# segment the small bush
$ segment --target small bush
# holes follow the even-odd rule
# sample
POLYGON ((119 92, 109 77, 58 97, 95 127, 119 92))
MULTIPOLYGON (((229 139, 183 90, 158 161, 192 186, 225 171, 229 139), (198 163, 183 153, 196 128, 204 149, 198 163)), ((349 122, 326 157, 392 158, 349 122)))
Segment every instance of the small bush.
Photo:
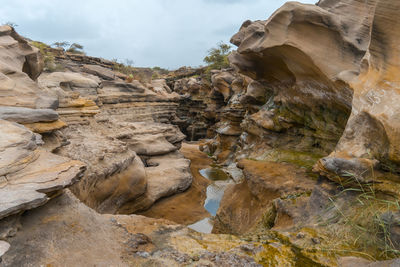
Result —
POLYGON ((128 59, 125 60, 125 62, 126 64, 120 62, 119 63, 117 59, 114 59, 112 60, 113 64, 113 70, 117 71, 129 76, 129 75, 133 75, 135 73, 135 69, 133 66, 133 61, 128 59))
POLYGON ((131 83, 132 82, 134 78, 132 74, 129 74, 126 79, 127 84, 128 83, 131 83))
POLYGON ((64 69, 63 65, 57 64, 55 62, 55 57, 53 53, 51 51, 51 47, 48 45, 44 43, 36 41, 32 41, 30 44, 35 47, 39 49, 40 52, 43 57, 44 63, 44 70, 47 71, 51 72, 60 71, 64 69))

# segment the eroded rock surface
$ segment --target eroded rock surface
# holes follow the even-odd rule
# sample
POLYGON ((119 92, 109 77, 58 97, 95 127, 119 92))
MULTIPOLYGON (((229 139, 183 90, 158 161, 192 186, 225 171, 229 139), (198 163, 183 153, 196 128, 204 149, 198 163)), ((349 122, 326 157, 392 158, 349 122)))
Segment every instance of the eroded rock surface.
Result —
POLYGON ((398 135, 399 127, 397 119, 398 109, 398 96, 397 92, 398 82, 396 76, 399 72, 399 50, 398 43, 400 38, 397 29, 400 24, 400 20, 394 11, 397 7, 398 3, 394 1, 376 1, 370 4, 375 16, 370 20, 371 30, 370 40, 367 51, 362 59, 360 76, 350 81, 354 92, 352 113, 344 133, 335 150, 329 157, 320 161, 319 170, 340 174, 345 170, 347 165, 351 165, 349 173, 362 180, 371 180, 374 175, 367 171, 380 164, 383 169, 397 172, 397 165, 399 160, 398 135), (336 170, 329 169, 328 164, 334 159, 343 161, 336 170))
POLYGON ((85 167, 83 163, 54 155, 38 148, 42 141, 39 137, 24 127, 23 126, 2 120, 0 120, 0 135, 2 140, 0 150, 0 179, 0 219, 19 212, 37 207, 46 203, 51 195, 58 191, 73 184, 82 177, 85 167))
POLYGON ((179 153, 180 144, 185 137, 176 126, 170 124, 176 117, 176 111, 180 96, 170 90, 164 79, 155 80, 150 89, 138 81, 125 82, 104 64, 78 64, 84 59, 58 56, 58 60, 68 68, 65 72, 46 73, 40 76, 39 83, 42 89, 58 96, 60 105, 57 111, 70 126, 59 131, 58 135, 46 136, 47 147, 58 154, 81 160, 87 164, 88 170, 81 182, 71 189, 86 204, 102 213, 131 213, 149 208, 158 199, 186 190, 193 180, 189 172, 189 161, 182 159, 179 153))
MULTIPOLYGON (((168 78, 127 82, 129 77, 112 69, 111 61, 56 50, 56 62, 64 71, 41 73, 43 64, 37 50, 8 26, 0 27, 0 187, 0 253, 4 266, 100 264, 112 265, 221 266, 292 266, 376 266, 380 264, 397 264, 398 260, 372 264, 371 260, 392 258, 398 246, 398 200, 400 196, 398 173, 399 154, 398 125, 399 24, 398 11, 400 5, 394 0, 359 1, 355 0, 321 0, 315 5, 287 2, 266 21, 246 21, 230 41, 238 47, 229 57, 233 68, 212 71, 208 80, 203 69, 183 68, 171 73, 168 78), (139 212, 144 214, 156 202, 162 208, 166 198, 189 188, 194 180, 189 170, 190 161, 184 158, 179 150, 185 137, 180 130, 191 140, 211 138, 201 148, 224 167, 242 167, 245 180, 227 189, 215 219, 214 232, 235 234, 244 236, 200 234, 171 222, 134 215, 111 215, 139 212), (67 191, 56 197, 68 185, 74 194, 67 191), (82 176, 82 180, 72 186, 82 176)), ((184 201, 188 194, 174 197, 184 201)))
MULTIPOLYGON (((395 14, 397 4, 390 0, 378 1, 322 1, 313 6, 290 2, 285 4, 265 21, 246 21, 230 41, 239 48, 229 56, 230 62, 238 73, 235 79, 228 73, 214 73, 213 80, 218 86, 226 104, 219 112, 228 111, 236 116, 221 116, 214 128, 218 136, 203 146, 203 151, 213 154, 218 161, 226 166, 243 158, 254 160, 256 165, 272 166, 278 162, 280 173, 270 180, 279 184, 281 178, 288 181, 287 190, 295 192, 287 199, 278 188, 272 189, 267 177, 277 171, 273 170, 259 176, 265 179, 256 189, 269 188, 266 194, 257 194, 249 183, 254 176, 247 171, 246 182, 228 188, 221 204, 215 231, 238 232, 250 230, 242 225, 257 224, 251 219, 260 220, 264 227, 280 230, 307 225, 313 228, 321 224, 316 217, 325 222, 333 229, 345 221, 358 220, 352 216, 374 217, 365 213, 371 206, 380 214, 379 201, 395 201, 399 198, 397 160, 397 123, 396 114, 398 61, 398 18, 395 14), (368 194, 375 194, 371 201, 358 205, 356 201, 368 194), (310 181, 309 187, 296 192, 290 183, 305 185, 310 181), (292 173, 285 178, 285 164, 291 164, 296 174, 292 173), (265 203, 273 203, 272 208, 265 203)), ((356 249, 373 254, 366 238, 356 249)), ((357 232, 345 227, 337 231, 357 232)), ((373 236, 371 227, 367 232, 373 236)), ((316 231, 321 233, 322 226, 316 231)))

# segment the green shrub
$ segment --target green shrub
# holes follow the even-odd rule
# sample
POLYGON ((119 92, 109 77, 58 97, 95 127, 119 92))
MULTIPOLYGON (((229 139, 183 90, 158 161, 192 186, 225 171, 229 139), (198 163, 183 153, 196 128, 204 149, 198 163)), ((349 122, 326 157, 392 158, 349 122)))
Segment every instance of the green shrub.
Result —
POLYGON ((230 54, 231 50, 231 46, 222 42, 221 42, 217 44, 217 47, 214 47, 209 50, 208 49, 208 54, 203 60, 207 65, 206 73, 209 77, 210 75, 211 70, 219 70, 230 67, 229 66, 228 55, 230 54))
POLYGON ((119 63, 117 59, 114 59, 112 60, 113 64, 113 70, 117 71, 129 76, 129 75, 133 75, 135 72, 135 68, 131 65, 133 65, 133 61, 128 59, 125 60, 126 64, 120 62, 119 63))
POLYGON ((51 72, 60 71, 64 69, 62 65, 55 63, 55 57, 53 53, 51 51, 51 47, 48 45, 44 43, 36 41, 33 41, 29 43, 34 47, 38 48, 40 52, 43 57, 44 63, 44 70, 47 71, 51 72))
POLYGON ((62 42, 56 42, 51 45, 54 46, 58 48, 62 48, 64 49, 70 45, 69 42, 64 41, 62 42))
POLYGON ((84 47, 81 45, 77 43, 72 43, 74 44, 71 44, 69 48, 68 47, 67 52, 78 54, 85 54, 85 52, 83 50, 84 47))

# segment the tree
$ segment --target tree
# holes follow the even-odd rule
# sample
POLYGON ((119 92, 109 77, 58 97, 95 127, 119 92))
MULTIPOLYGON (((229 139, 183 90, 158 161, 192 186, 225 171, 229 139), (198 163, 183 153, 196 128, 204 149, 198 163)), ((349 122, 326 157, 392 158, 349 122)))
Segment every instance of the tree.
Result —
POLYGON ((81 45, 77 43, 73 43, 73 45, 72 43, 67 51, 68 52, 80 54, 84 54, 83 49, 84 47, 81 45))
POLYGON ((210 71, 213 69, 221 69, 229 67, 228 55, 230 54, 231 50, 231 46, 222 42, 221 42, 217 44, 217 47, 214 47, 209 50, 208 49, 208 54, 203 60, 208 66, 207 70, 210 71))
POLYGON ((69 42, 64 41, 62 42, 56 42, 51 45, 59 48, 65 48, 69 46, 70 45, 69 42))
POLYGON ((13 28, 19 27, 18 26, 16 23, 8 21, 8 22, 5 23, 5 25, 7 25, 13 28))
POLYGON ((134 61, 130 59, 125 59, 125 63, 128 67, 132 67, 134 65, 134 61))

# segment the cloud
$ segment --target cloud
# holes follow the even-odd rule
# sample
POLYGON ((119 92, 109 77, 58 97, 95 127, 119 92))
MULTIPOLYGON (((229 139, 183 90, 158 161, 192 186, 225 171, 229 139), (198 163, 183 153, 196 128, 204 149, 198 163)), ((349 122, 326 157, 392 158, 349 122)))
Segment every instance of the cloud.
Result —
MULTIPOLYGON (((229 42, 230 37, 238 30, 243 21, 247 19, 267 19, 269 15, 285 2, 281 0, 148 0, 116 0, 112 1, 102 0, 62 0, 13 0, 3 4, 0 13, 1 22, 11 21, 18 24, 17 31, 31 39, 43 41, 50 44, 57 41, 63 41, 76 42, 82 44, 89 55, 104 57, 110 59, 116 58, 122 60, 128 58, 133 60, 136 66, 159 66, 169 68, 176 68, 184 65, 199 66, 208 49, 220 41, 229 42)), ((311 4, 315 1, 305 0, 311 4)))

